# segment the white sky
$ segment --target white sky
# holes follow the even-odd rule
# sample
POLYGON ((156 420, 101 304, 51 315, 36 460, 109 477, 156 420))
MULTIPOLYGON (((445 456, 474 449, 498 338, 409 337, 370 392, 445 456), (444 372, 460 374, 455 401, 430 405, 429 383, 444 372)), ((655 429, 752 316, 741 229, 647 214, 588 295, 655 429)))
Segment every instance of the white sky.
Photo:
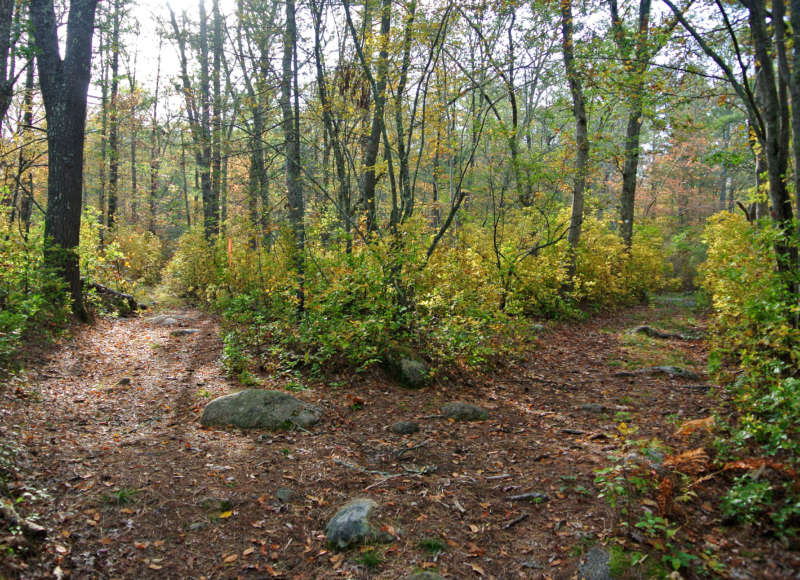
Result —
MULTIPOLYGON (((128 39, 127 49, 131 59, 136 58, 136 83, 151 90, 155 83, 160 39, 157 30, 160 22, 169 27, 169 14, 168 5, 172 6, 180 23, 180 14, 185 11, 190 20, 197 20, 199 13, 199 0, 170 0, 166 3, 162 0, 135 0, 135 4, 131 7, 131 13, 139 22, 140 29, 137 37, 128 39)), ((165 39, 161 49, 161 67, 162 85, 179 74, 179 65, 178 52, 175 43, 165 39)), ((236 5, 235 0, 219 0, 222 14, 234 14, 236 5)), ((212 0, 205 0, 206 13, 211 14, 212 0)))

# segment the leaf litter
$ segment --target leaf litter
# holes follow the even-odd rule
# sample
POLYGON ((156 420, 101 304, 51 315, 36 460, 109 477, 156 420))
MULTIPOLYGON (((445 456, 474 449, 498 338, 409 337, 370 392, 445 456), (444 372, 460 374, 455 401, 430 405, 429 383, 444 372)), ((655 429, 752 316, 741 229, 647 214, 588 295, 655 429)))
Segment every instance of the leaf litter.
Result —
MULTIPOLYGON (((661 441, 672 450, 665 463, 699 482, 693 502, 679 504, 673 475, 655 477, 655 493, 641 505, 665 514, 678 510, 686 537, 702 538, 725 568, 774 578, 798 565, 798 558, 767 538, 724 531, 718 504, 719 494, 706 451, 712 406, 725 403, 710 398, 715 389, 683 389, 684 377, 667 374, 617 375, 626 354, 624 335, 631 326, 657 321, 665 313, 639 307, 553 327, 524 355, 484 374, 459 369, 422 391, 408 391, 390 382, 379 370, 335 378, 341 386, 336 390, 312 381, 300 397, 325 409, 324 420, 311 431, 262 432, 201 428, 197 418, 208 400, 243 388, 223 375, 217 362, 221 349, 216 319, 198 312, 187 312, 197 333, 177 337, 140 319, 103 320, 78 328, 51 353, 31 352, 23 388, 1 390, 0 435, 25 432, 19 459, 22 481, 11 484, 42 489, 45 495, 24 500, 19 508, 50 530, 48 538, 0 564, 0 575, 29 578, 183 578, 400 578, 416 570, 433 570, 449 578, 572 578, 588 546, 611 539, 619 515, 597 494, 594 471, 613 464, 611 457, 627 451, 625 437, 661 441), (357 552, 329 553, 323 527, 336 509, 351 498, 366 495, 376 500, 387 513, 393 544, 377 548, 381 560, 373 569, 361 564, 357 552), (471 423, 443 422, 436 413, 443 402, 469 400, 490 408, 490 419, 471 423), (410 436, 393 435, 388 426, 399 420, 420 421, 420 432, 410 436), (442 538, 443 551, 429 552, 419 546, 424 538, 442 538), (289 485, 293 491, 288 501, 277 501, 275 492, 289 485), (746 544, 751 558, 743 560, 738 547, 746 544), (684 426, 676 434, 674 417, 684 426)), ((698 372, 704 368, 706 351, 702 342, 667 341, 698 372)), ((784 468, 775 461, 753 459, 724 466, 730 472, 761 466, 784 468)), ((266 388, 282 388, 279 379, 264 378, 266 388)), ((616 540, 638 550, 634 538, 616 540)))

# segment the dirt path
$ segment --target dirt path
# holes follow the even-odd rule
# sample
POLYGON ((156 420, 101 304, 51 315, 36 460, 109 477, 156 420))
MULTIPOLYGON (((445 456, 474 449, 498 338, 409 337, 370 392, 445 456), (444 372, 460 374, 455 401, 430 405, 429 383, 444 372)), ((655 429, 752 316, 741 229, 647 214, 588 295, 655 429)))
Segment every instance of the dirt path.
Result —
MULTIPOLYGON (((527 360, 492 373, 436 382, 436 386, 415 393, 393 385, 380 373, 346 376, 295 394, 325 409, 323 421, 311 432, 250 432, 202 429, 196 419, 207 400, 239 388, 220 374, 218 324, 199 312, 185 312, 179 326, 198 331, 174 337, 175 327, 157 327, 140 318, 101 322, 80 329, 19 380, 3 389, 0 437, 21 444, 17 459, 25 478, 8 483, 14 494, 32 493, 19 509, 27 515, 37 514, 51 534, 36 550, 5 557, 0 573, 23 578, 306 578, 400 578, 418 569, 432 569, 449 578, 572 578, 587 547, 607 538, 619 515, 597 493, 594 470, 609 465, 609 454, 631 452, 630 440, 657 439, 678 449, 687 443, 672 436, 676 420, 707 416, 712 403, 702 380, 643 375, 618 376, 628 366, 644 366, 652 351, 698 372, 704 368, 704 347, 699 341, 642 341, 624 335, 631 326, 654 320, 662 324, 686 316, 680 309, 642 307, 582 323, 545 328, 527 360), (327 551, 322 530, 329 517, 346 500, 362 495, 376 499, 396 541, 373 549, 337 554, 327 551), (490 411, 488 422, 454 423, 435 418, 440 405, 451 400, 473 401, 490 411), (394 435, 388 428, 394 421, 417 419, 422 431, 412 436, 394 435), (543 503, 509 501, 509 496, 530 492, 547 494, 543 503), (388 480, 368 470, 394 474, 388 480)), ((768 568, 756 558, 737 558, 735 543, 711 540, 725 566, 745 577, 782 576, 793 564, 790 555, 768 568)), ((716 512, 687 507, 680 516, 697 522, 696 541, 719 521, 716 512)), ((267 386, 281 387, 286 381, 267 380, 267 386)), ((774 555, 767 543, 759 553, 774 555)))

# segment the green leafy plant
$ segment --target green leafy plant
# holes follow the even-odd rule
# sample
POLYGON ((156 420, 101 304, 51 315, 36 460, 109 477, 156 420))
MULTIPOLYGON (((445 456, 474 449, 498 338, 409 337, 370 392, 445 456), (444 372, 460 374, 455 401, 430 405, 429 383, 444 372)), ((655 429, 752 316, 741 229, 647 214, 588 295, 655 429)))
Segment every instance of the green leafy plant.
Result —
POLYGON ((106 502, 112 504, 123 505, 133 503, 136 499, 136 497, 142 490, 127 488, 123 487, 105 496, 104 495, 106 502))
POLYGON ((0 210, 0 368, 11 366, 13 359, 27 339, 46 340, 58 333, 68 320, 70 303, 63 281, 43 263, 43 247, 41 226, 35 226, 26 236, 8 223, 5 208, 0 210))
POLYGON ((600 490, 598 497, 603 498, 610 504, 612 508, 616 508, 620 499, 629 496, 629 490, 627 484, 627 479, 622 465, 614 465, 595 471, 595 476, 594 483, 600 490))
POLYGON ((385 559, 383 557, 376 549, 369 547, 368 548, 364 548, 356 558, 356 561, 369 569, 373 569, 379 567, 385 559))
POLYGON ((446 545, 444 541, 439 538, 433 537, 425 537, 420 540, 418 544, 421 549, 430 554, 433 555, 446 551, 446 545))
POLYGON ((771 503, 773 490, 772 485, 769 481, 755 479, 748 475, 744 475, 737 478, 733 486, 722 500, 721 507, 723 514, 727 517, 750 523, 757 521, 771 503))

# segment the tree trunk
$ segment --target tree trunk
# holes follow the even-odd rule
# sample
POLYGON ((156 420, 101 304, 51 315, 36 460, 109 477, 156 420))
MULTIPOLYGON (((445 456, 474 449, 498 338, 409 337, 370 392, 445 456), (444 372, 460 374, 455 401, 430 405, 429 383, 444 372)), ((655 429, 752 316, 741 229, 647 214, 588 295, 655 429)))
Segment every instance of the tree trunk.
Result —
POLYGON ((180 166, 182 178, 182 187, 184 202, 186 218, 187 229, 190 229, 192 225, 192 219, 188 188, 188 183, 186 171, 186 144, 184 140, 184 136, 183 131, 179 131, 181 136, 180 153, 180 166))
POLYGON ((346 246, 347 253, 351 253, 352 241, 350 237, 352 222, 350 191, 350 186, 343 146, 338 124, 333 116, 324 70, 322 48, 320 35, 323 18, 323 4, 318 4, 312 0, 312 9, 314 13, 314 51, 317 80, 317 86, 322 112, 326 136, 333 153, 337 176, 337 208, 343 228, 347 235, 346 246))
MULTIPOLYGON (((788 121, 788 105, 785 101, 785 94, 780 94, 784 89, 779 87, 775 74, 771 52, 771 45, 766 26, 766 8, 764 0, 744 0, 743 2, 748 9, 749 19, 756 59, 761 65, 763 108, 764 128, 763 145, 767 161, 773 219, 785 238, 775 244, 778 270, 788 276, 795 270, 797 261, 797 247, 791 241, 794 237, 792 205, 785 179, 788 167, 788 128, 784 126, 788 121)), ((794 282, 786 280, 791 293, 796 291, 794 282)))
POLYGON ((104 46, 107 54, 107 45, 103 42, 104 38, 103 29, 104 28, 100 27, 99 44, 99 50, 101 62, 101 116, 100 149, 99 185, 98 190, 98 210, 99 238, 100 246, 104 242, 106 219, 106 201, 107 191, 106 168, 108 153, 108 111, 109 107, 108 98, 108 83, 109 71, 108 61, 104 56, 104 46))
POLYGON ((200 86, 198 92, 192 85, 189 77, 186 50, 187 34, 180 32, 176 18, 170 7, 171 24, 178 45, 180 60, 182 86, 193 142, 196 161, 196 177, 199 177, 199 187, 202 197, 204 232, 207 240, 219 234, 219 199, 212 186, 211 173, 211 149, 209 55, 207 21, 204 0, 199 0, 200 16, 200 29, 199 33, 200 47, 200 86), (199 96, 200 102, 198 107, 195 95, 199 96))
POLYGON ((286 0, 286 22, 284 34, 280 104, 282 112, 286 166, 287 203, 294 244, 292 260, 297 278, 297 312, 302 313, 305 307, 304 279, 305 275, 304 255, 305 251, 304 202, 301 180, 300 149, 299 108, 297 53, 297 36, 294 0, 286 0))
MULTIPOLYGON (((377 230, 376 215, 376 194, 377 176, 375 168, 385 123, 384 114, 385 93, 387 83, 388 61, 388 48, 391 19, 391 0, 383 0, 381 12, 380 37, 380 45, 375 86, 373 92, 373 112, 371 128, 362 157, 362 174, 360 180, 362 203, 366 211, 366 228, 369 233, 377 230)), ((345 7, 349 14, 349 3, 345 0, 345 7)))
POLYGON ((119 92, 119 63, 120 41, 120 18, 121 4, 120 0, 114 0, 112 18, 112 32, 110 40, 111 60, 110 68, 111 80, 109 131, 109 178, 107 224, 109 231, 113 230, 116 217, 119 192, 119 104, 118 100, 119 92))
POLYGON ((209 72, 209 55, 207 17, 204 0, 200 0, 200 28, 199 32, 200 52, 200 130, 201 140, 197 156, 203 203, 204 230, 206 238, 210 239, 218 234, 219 230, 218 218, 219 214, 219 199, 213 183, 211 172, 212 158, 212 139, 210 122, 211 110, 211 100, 209 72))
POLYGON ((573 103, 573 114, 576 125, 576 163, 570 224, 567 240, 571 250, 569 269, 571 278, 575 270, 575 251, 579 243, 582 225, 589 149, 587 116, 582 85, 575 65, 573 31, 573 20, 571 0, 561 0, 562 18, 562 45, 565 67, 573 103))
POLYGON ((97 0, 71 0, 69 9, 65 55, 63 61, 59 54, 59 43, 54 4, 53 0, 30 0, 30 10, 34 36, 38 50, 37 55, 40 82, 47 120, 48 164, 48 204, 45 219, 45 262, 56 269, 67 283, 73 302, 73 311, 79 316, 85 318, 78 258, 76 251, 79 242, 83 176, 83 156, 88 88, 91 71, 92 38, 97 0))
POLYGON ((620 199, 620 234, 627 248, 631 247, 633 234, 634 214, 638 167, 640 152, 640 137, 641 133, 646 72, 649 65, 650 51, 648 44, 651 0, 640 0, 638 28, 635 43, 635 54, 632 62, 627 56, 624 44, 622 23, 618 13, 616 0, 611 0, 612 22, 619 51, 623 59, 630 68, 633 79, 628 106, 628 117, 624 148, 624 157, 622 173, 622 187, 620 199))
POLYGON ((160 157, 158 117, 158 109, 160 84, 161 54, 162 45, 160 41, 157 60, 156 82, 154 90, 150 137, 151 141, 150 146, 150 179, 148 197, 148 230, 155 235, 156 198, 159 175, 160 163, 160 157))
MULTIPOLYGON (((213 40, 213 56, 211 74, 212 105, 211 109, 211 185, 214 196, 219 203, 224 201, 222 197, 222 183, 223 179, 222 172, 221 142, 222 134, 222 107, 221 76, 223 39, 222 22, 219 6, 219 0, 213 0, 212 6, 213 40)), ((225 205, 223 202, 220 208, 222 221, 224 222, 225 205)), ((220 229, 217 225, 217 234, 220 229)))
POLYGON ((790 0, 790 20, 792 32, 793 60, 793 65, 789 83, 792 105, 792 126, 794 165, 794 174, 795 208, 798 219, 796 239, 800 244, 800 192, 800 156, 800 0, 790 0))
POLYGON ((15 0, 0 0, 0 133, 2 129, 2 125, 12 100, 15 77, 14 69, 15 59, 13 52, 20 33, 13 26, 14 22, 15 0))
POLYGON ((27 146, 33 126, 33 107, 35 63, 33 42, 29 40, 28 47, 30 56, 28 58, 25 87, 22 106, 23 116, 22 124, 19 128, 19 135, 20 143, 18 161, 18 169, 15 184, 14 202, 12 206, 12 211, 9 223, 13 223, 17 207, 19 207, 19 221, 26 242, 30 224, 33 191, 32 186, 26 188, 26 180, 28 185, 32 184, 34 157, 27 146), (19 198, 19 205, 16 204, 19 198))

